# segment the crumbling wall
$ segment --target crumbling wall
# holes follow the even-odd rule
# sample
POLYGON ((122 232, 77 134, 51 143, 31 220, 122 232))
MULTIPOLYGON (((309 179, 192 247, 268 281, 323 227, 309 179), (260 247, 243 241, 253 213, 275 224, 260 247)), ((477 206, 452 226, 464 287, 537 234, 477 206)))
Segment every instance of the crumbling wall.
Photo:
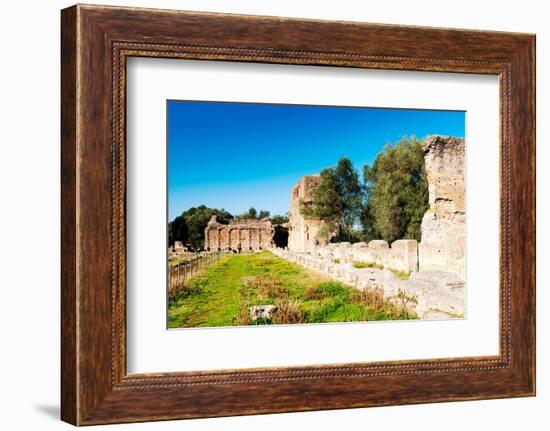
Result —
POLYGON ((269 249, 273 244, 274 229, 270 221, 266 219, 238 219, 232 220, 227 224, 218 223, 216 216, 213 216, 205 229, 205 249, 211 251, 229 250, 234 251, 243 251, 269 249))
POLYGON ((288 250, 294 253, 306 253, 320 256, 331 255, 335 259, 342 259, 349 262, 358 261, 373 263, 401 271, 410 272, 419 271, 441 271, 454 273, 464 281, 465 275, 465 146, 463 138, 433 136, 426 139, 423 145, 429 192, 429 208, 424 215, 421 226, 421 243, 411 240, 397 240, 390 245, 384 241, 378 240, 372 241, 368 244, 359 243, 352 246, 348 243, 327 244, 329 238, 320 238, 319 233, 324 225, 322 220, 304 217, 300 208, 300 202, 311 202, 313 189, 320 183, 320 175, 303 176, 291 190, 291 202, 288 225, 289 229, 288 250))
POLYGON ((423 218, 421 226, 421 241, 419 245, 419 271, 439 271, 452 272, 460 276, 464 281, 465 275, 465 159, 465 144, 464 139, 447 137, 434 136, 425 140, 423 146, 429 191, 429 208, 423 218))
POLYGON ((327 243, 327 238, 320 238, 319 234, 324 224, 322 220, 315 218, 305 217, 300 210, 300 202, 311 202, 312 198, 312 191, 320 182, 320 175, 303 176, 294 187, 291 192, 290 206, 288 227, 289 231, 288 244, 288 249, 297 252, 312 252, 317 245, 327 243))

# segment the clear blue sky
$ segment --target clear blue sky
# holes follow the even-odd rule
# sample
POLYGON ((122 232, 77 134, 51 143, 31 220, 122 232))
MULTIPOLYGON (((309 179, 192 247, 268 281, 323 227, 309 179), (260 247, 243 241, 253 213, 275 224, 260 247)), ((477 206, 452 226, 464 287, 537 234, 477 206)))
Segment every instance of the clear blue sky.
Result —
POLYGON ((289 207, 291 189, 301 176, 319 173, 322 168, 335 165, 340 157, 348 157, 361 174, 364 163, 371 163, 387 143, 393 144, 404 136, 416 136, 420 138, 434 134, 465 137, 465 113, 461 111, 413 110, 291 105, 174 101, 167 103, 168 155, 168 207, 170 220, 191 207, 203 204, 209 207, 226 209, 233 214, 242 213, 252 206, 258 210, 265 209, 274 214, 285 214, 289 207))

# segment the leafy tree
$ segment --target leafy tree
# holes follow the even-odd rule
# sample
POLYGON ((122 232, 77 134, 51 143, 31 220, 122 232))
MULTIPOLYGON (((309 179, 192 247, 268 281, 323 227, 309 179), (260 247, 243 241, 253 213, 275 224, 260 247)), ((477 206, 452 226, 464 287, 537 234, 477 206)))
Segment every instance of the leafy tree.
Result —
POLYGON ((307 217, 313 217, 321 219, 325 222, 324 228, 320 235, 320 239, 325 241, 329 239, 332 232, 336 230, 342 213, 343 203, 339 191, 338 180, 334 168, 325 168, 320 173, 320 179, 319 184, 312 190, 312 198, 310 201, 300 200, 300 209, 302 214, 307 217))
POLYGON ((335 172, 339 182, 339 186, 340 194, 342 198, 343 206, 339 229, 337 236, 340 241, 349 241, 354 242, 358 241, 360 232, 356 228, 358 223, 362 205, 363 196, 363 192, 357 171, 354 168, 350 160, 346 158, 341 158, 335 168, 335 172))
POLYGON ((269 218, 270 214, 270 212, 266 210, 260 210, 258 217, 260 219, 269 218))
POLYGON ((248 211, 242 214, 237 215, 236 218, 247 219, 258 219, 269 218, 270 214, 270 212, 266 210, 260 210, 259 212, 253 207, 251 207, 248 211))
POLYGON ((289 220, 288 216, 286 215, 275 215, 270 218, 271 223, 275 225, 278 224, 283 224, 288 222, 289 220))
POLYGON ((190 246, 193 250, 198 250, 204 248, 204 231, 209 221, 213 215, 217 215, 217 220, 221 223, 228 223, 233 217, 231 214, 223 209, 217 209, 209 208, 203 205, 197 207, 193 207, 186 211, 169 223, 169 242, 171 245, 175 241, 179 241, 190 246))
POLYGON ((322 219, 325 223, 319 234, 319 240, 326 241, 336 234, 335 239, 340 240, 358 240, 355 227, 358 222, 361 209, 362 197, 362 190, 358 175, 349 159, 341 158, 335 168, 326 168, 321 171, 319 184, 312 192, 312 198, 311 202, 301 201, 301 211, 306 216, 322 219))
POLYGON ((248 210, 247 217, 248 218, 255 219, 257 216, 257 210, 253 207, 252 207, 248 210))
POLYGON ((361 213, 361 220, 365 239, 381 238, 389 242, 404 238, 420 240, 420 227, 423 215, 429 206, 428 199, 428 188, 422 144, 418 139, 405 137, 393 146, 387 145, 377 157, 371 166, 365 164, 363 174, 365 189, 366 200, 361 213))
POLYGON ((184 244, 186 243, 189 236, 189 230, 183 214, 176 217, 173 221, 168 224, 168 241, 169 245, 173 245, 176 241, 180 241, 184 244))
POLYGON ((254 207, 250 207, 249 210, 244 213, 237 215, 236 218, 245 219, 255 219, 258 217, 258 213, 256 209, 254 207))

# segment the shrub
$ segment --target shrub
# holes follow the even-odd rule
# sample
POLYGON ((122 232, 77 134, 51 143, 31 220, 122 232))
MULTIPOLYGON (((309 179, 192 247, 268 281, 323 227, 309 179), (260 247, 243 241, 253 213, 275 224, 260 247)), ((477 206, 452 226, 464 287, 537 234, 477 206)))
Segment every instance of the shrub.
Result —
POLYGON ((364 306, 376 312, 380 311, 384 311, 388 309, 388 303, 384 296, 384 292, 382 288, 367 288, 363 290, 355 292, 352 296, 351 301, 352 303, 364 306))
POLYGON ((176 288, 169 289, 169 303, 175 303, 193 295, 198 295, 202 293, 207 281, 202 278, 198 277, 189 281, 185 284, 176 288))
POLYGON ((407 318, 411 318, 410 316, 416 313, 411 312, 409 308, 418 304, 418 297, 413 294, 408 294, 399 288, 397 296, 398 306, 400 309, 400 317, 407 318))
POLYGON ((288 296, 288 290, 285 288, 280 280, 272 276, 266 275, 260 275, 256 276, 251 276, 243 278, 243 284, 250 292, 250 288, 255 289, 259 300, 273 300, 279 298, 288 296))
POLYGON ((410 273, 409 272, 399 271, 391 269, 389 270, 395 275, 402 280, 407 280, 409 279, 410 273))
POLYGON ((319 289, 327 294, 332 297, 340 296, 344 297, 348 297, 351 290, 343 286, 340 282, 336 281, 325 281, 327 282, 322 282, 318 285, 318 289, 319 289))
POLYGON ((237 315, 234 319, 234 324, 237 325, 241 326, 250 325, 251 323, 251 319, 250 319, 248 303, 243 301, 242 300, 239 307, 239 311, 237 315))
POLYGON ((328 321, 328 317, 342 307, 346 306, 346 302, 337 297, 332 299, 329 301, 323 304, 312 312, 309 321, 313 323, 320 323, 328 321))
POLYGON ((317 287, 310 287, 306 289, 304 293, 304 297, 308 300, 317 300, 325 298, 327 296, 327 292, 317 287))
POLYGON ((353 265, 354 268, 359 269, 369 268, 384 269, 384 267, 383 265, 372 262, 354 262, 353 265))
POLYGON ((280 299, 275 302, 277 309, 272 315, 271 323, 276 324, 288 324, 305 323, 305 317, 304 313, 302 309, 297 303, 286 298, 284 299, 280 299))

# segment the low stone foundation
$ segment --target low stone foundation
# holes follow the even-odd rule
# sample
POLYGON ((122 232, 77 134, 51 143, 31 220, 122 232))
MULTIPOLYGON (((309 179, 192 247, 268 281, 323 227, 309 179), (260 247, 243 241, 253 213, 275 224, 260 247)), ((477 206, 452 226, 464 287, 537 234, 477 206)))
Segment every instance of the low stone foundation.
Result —
MULTIPOLYGON (((336 258, 337 253, 328 253, 324 256, 317 254, 299 253, 275 247, 271 250, 275 255, 314 271, 325 277, 339 281, 359 290, 374 288, 382 288, 385 297, 397 303, 402 303, 403 294, 410 300, 405 305, 414 312, 422 319, 438 319, 463 317, 465 308, 464 283, 456 274, 438 271, 411 272, 408 280, 399 279, 390 269, 368 268, 359 269, 354 267, 349 258, 353 258, 353 247, 334 247, 342 253, 340 258, 336 258), (415 298, 416 302, 409 299, 415 298)), ((328 251, 330 247, 323 247, 323 251, 328 251)), ((359 250, 364 247, 354 247, 359 250)))
POLYGON ((317 246, 311 254, 319 257, 336 259, 344 263, 361 262, 399 271, 409 273, 409 272, 418 271, 418 245, 416 240, 398 240, 393 242, 390 246, 386 241, 380 240, 373 240, 368 243, 362 242, 351 244, 347 242, 335 243, 329 244, 325 246, 317 246))

